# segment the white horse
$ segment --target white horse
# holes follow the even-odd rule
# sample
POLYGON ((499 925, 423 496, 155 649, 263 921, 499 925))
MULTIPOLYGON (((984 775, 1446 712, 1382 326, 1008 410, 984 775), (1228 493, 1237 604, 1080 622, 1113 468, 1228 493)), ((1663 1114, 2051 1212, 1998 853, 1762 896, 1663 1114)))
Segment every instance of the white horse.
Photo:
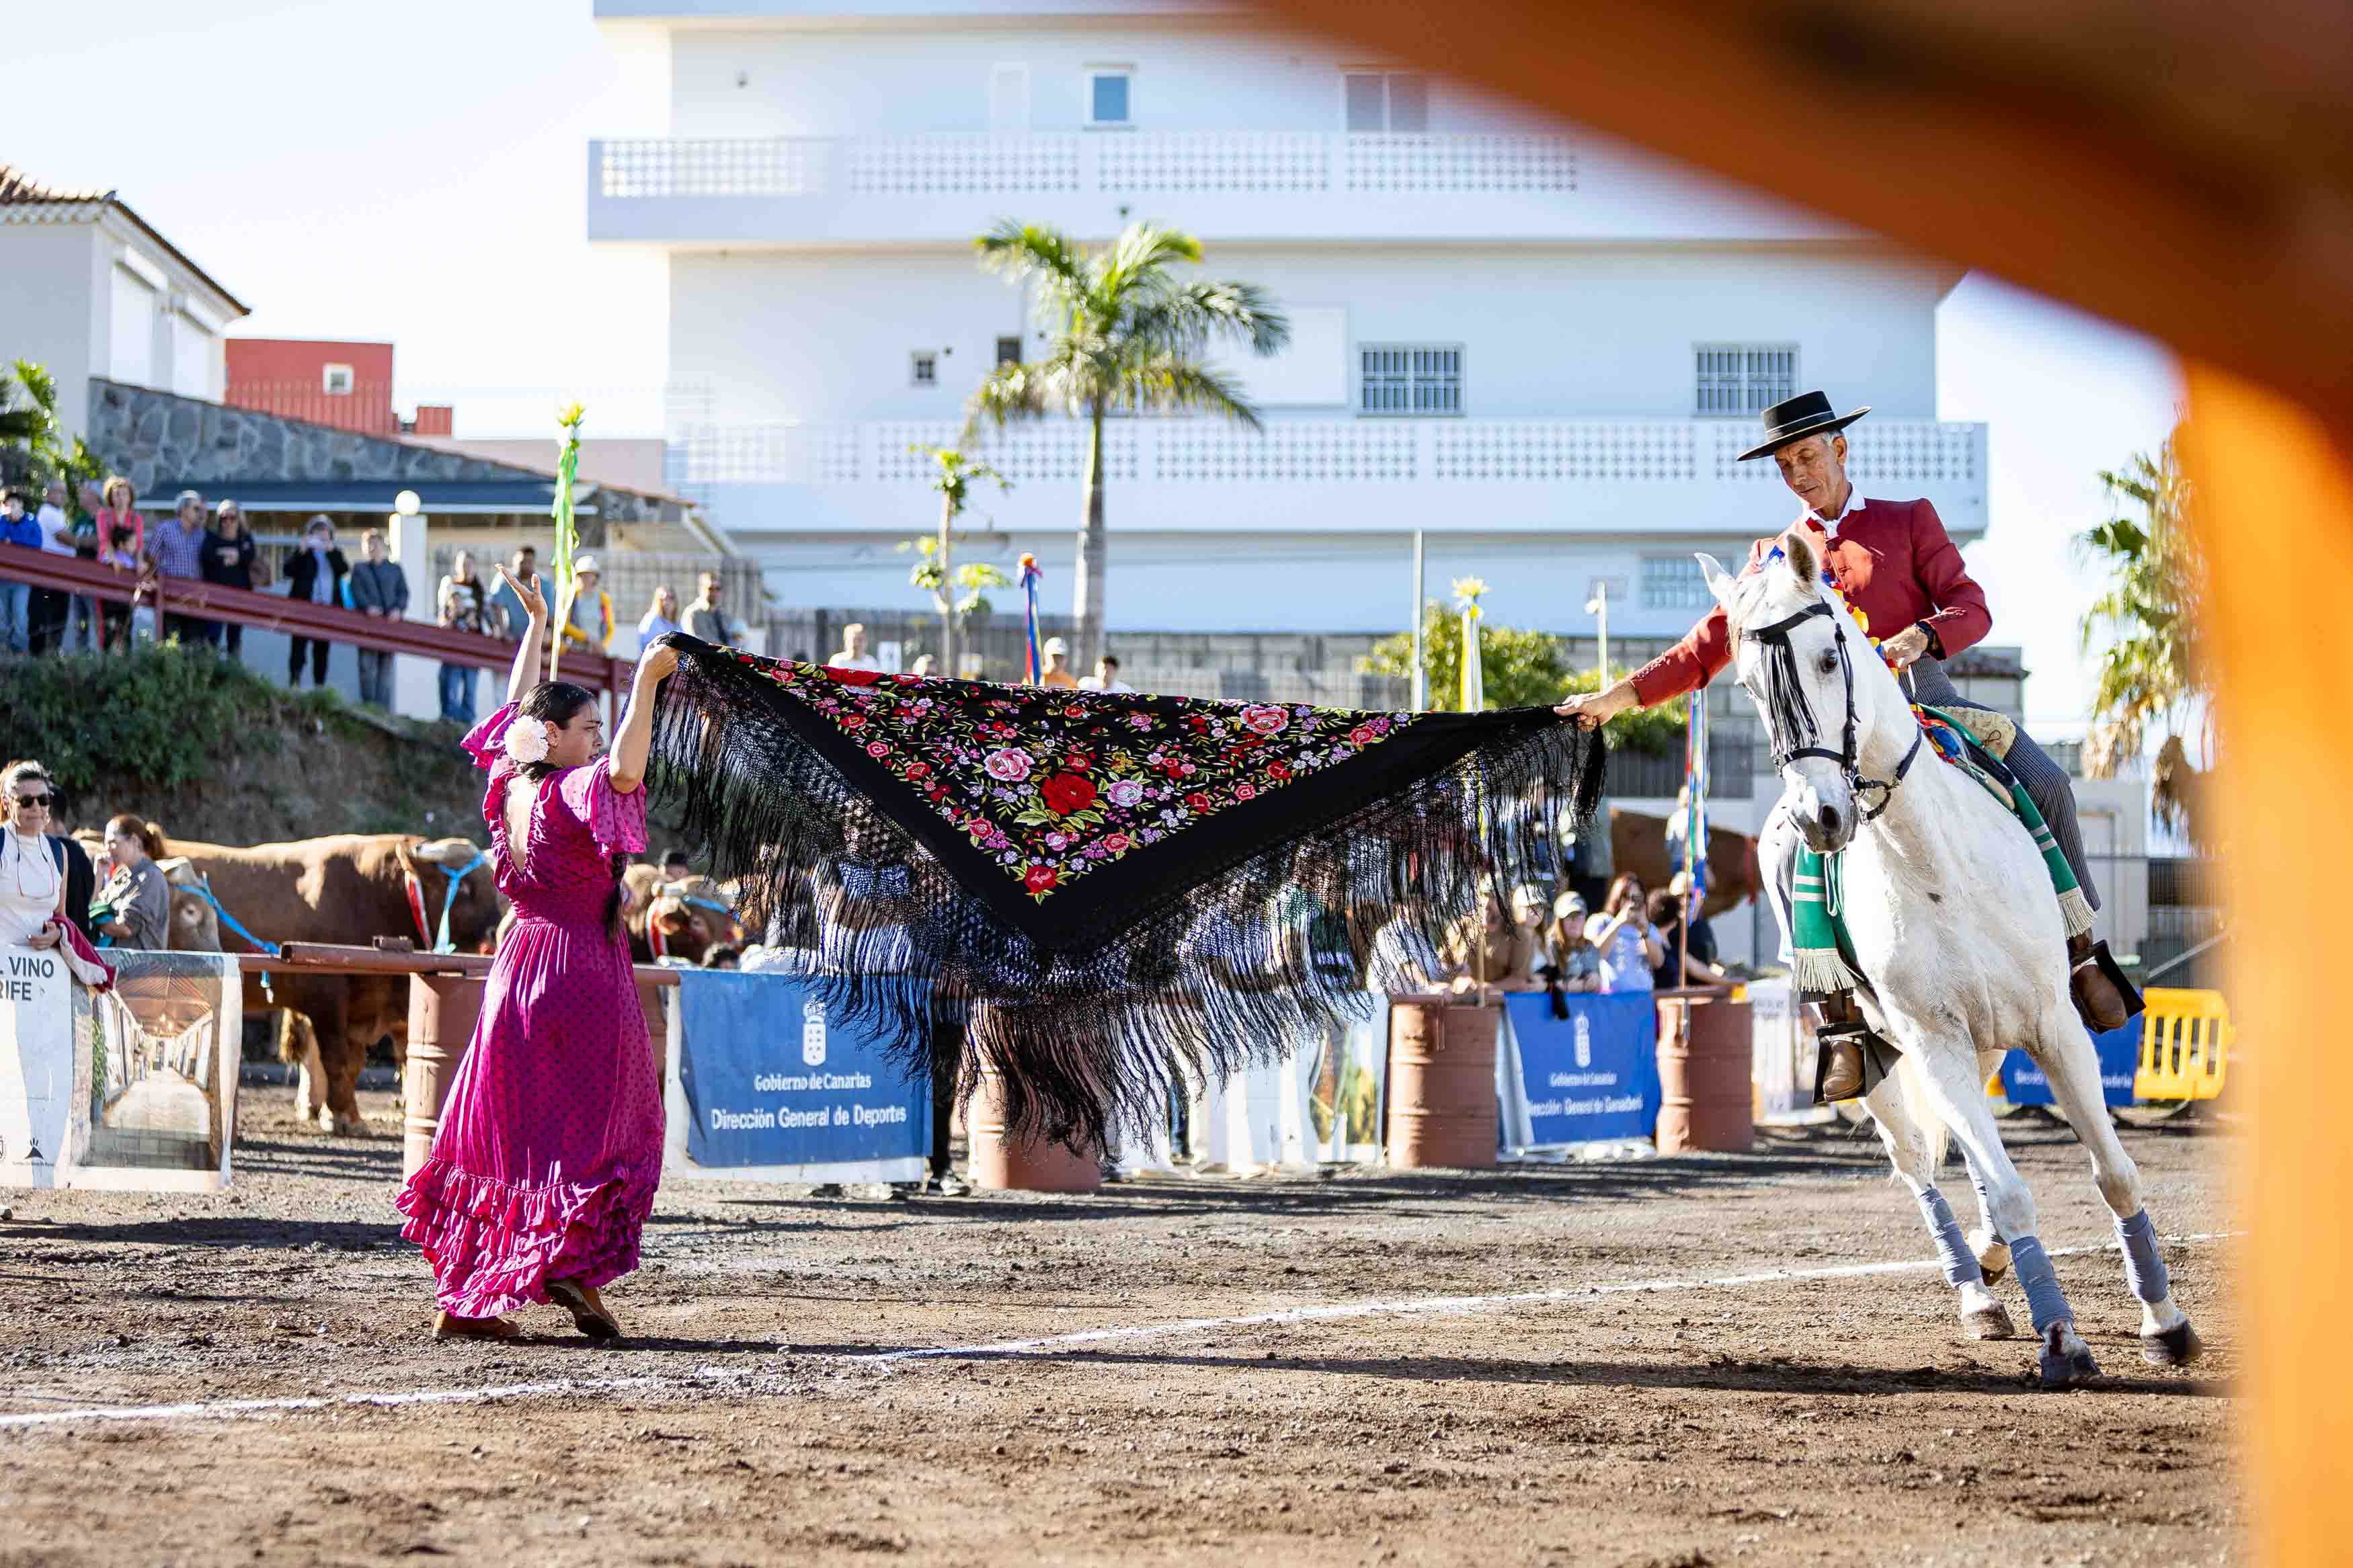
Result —
MULTIPOLYGON (((2105 1110, 2096 1050, 2071 1000, 2063 918, 2045 865, 2029 833, 1979 785, 1926 748, 1904 691, 1836 595, 1824 592, 1818 558, 1801 534, 1782 538, 1783 557, 1734 578, 1704 554, 1701 567, 1736 636, 1736 674, 1765 716, 1786 789, 1758 843, 1768 886, 1802 840, 1818 852, 1843 851, 1842 917, 1865 984, 1855 993, 1868 1024, 1902 1051, 1898 1066, 1864 1098, 1897 1173, 1918 1198, 1972 1337, 2007 1338, 2010 1321, 1987 1284, 2014 1268, 2040 1337, 2044 1386, 2073 1387, 2100 1375, 2040 1240, 2033 1196, 2005 1152, 1982 1087, 2008 1044, 2020 1045, 2046 1074, 2057 1103, 2084 1146, 2124 1247, 2127 1284, 2142 1306, 2142 1353, 2153 1364, 2185 1364, 2202 1349, 2187 1318, 2173 1303, 2136 1170, 2105 1110), (1948 1132, 1959 1140, 1978 1189, 1984 1227, 1970 1247, 1935 1184, 1948 1132)), ((1775 887, 1787 922, 1787 881, 1775 887)))

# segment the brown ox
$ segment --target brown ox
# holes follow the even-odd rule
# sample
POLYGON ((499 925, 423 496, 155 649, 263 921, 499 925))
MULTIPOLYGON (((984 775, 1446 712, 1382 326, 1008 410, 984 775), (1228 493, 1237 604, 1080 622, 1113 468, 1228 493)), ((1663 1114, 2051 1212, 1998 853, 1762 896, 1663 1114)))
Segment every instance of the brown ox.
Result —
MULTIPOLYGON (((478 855, 478 847, 464 839, 425 840, 404 835, 345 835, 244 848, 174 840, 168 849, 205 879, 220 906, 260 940, 368 946, 380 938, 406 938, 423 949, 432 946, 409 902, 412 879, 435 937, 446 899, 452 945, 461 952, 480 951, 496 928, 500 907, 488 860, 471 868, 450 893, 452 878, 478 855)), ((390 1035, 396 1058, 405 1048, 408 984, 405 977, 280 974, 264 993, 259 977, 247 977, 246 1006, 286 1009, 280 1033, 281 1057, 301 1071, 297 1104, 328 1131, 362 1131, 355 1084, 370 1046, 390 1035)), ((230 952, 252 951, 250 944, 224 930, 221 945, 230 952)))
POLYGON ((659 867, 635 864, 625 870, 623 879, 627 896, 625 917, 634 962, 648 964, 664 957, 698 965, 714 946, 740 943, 740 933, 726 890, 710 877, 693 876, 663 881, 659 867))
MULTIPOLYGON (((1663 889, 1682 868, 1680 852, 1671 860, 1666 835, 1667 818, 1611 806, 1611 842, 1616 875, 1634 874, 1647 889, 1663 889)), ((1757 895, 1759 887, 1754 838, 1735 830, 1711 825, 1707 850, 1708 885, 1701 913, 1712 918, 1757 895)))

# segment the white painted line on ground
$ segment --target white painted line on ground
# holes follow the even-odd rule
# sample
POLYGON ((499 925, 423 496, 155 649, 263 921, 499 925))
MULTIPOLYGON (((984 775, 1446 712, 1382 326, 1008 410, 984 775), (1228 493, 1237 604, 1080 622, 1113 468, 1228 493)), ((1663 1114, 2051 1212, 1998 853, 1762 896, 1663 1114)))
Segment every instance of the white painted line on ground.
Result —
MULTIPOLYGON (((1427 1298, 1293 1308, 1245 1316, 1187 1319, 980 1344, 835 1354, 816 1358, 860 1364, 892 1364, 923 1360, 1021 1356, 1240 1328, 1363 1319, 1376 1316, 1457 1315, 1531 1303, 1568 1304, 1616 1295, 1691 1290, 1934 1271, 1942 1266, 1936 1258, 1771 1270, 1693 1279, 1645 1280, 1472 1296, 1427 1298)), ((537 1397, 589 1396, 691 1387, 690 1380, 649 1375, 590 1380, 567 1379, 478 1387, 0 1414, 0 1429, 26 1428, 72 1423, 240 1418, 268 1415, 503 1401, 537 1397)), ((2182 1245, 2229 1239, 2243 1233, 2224 1231, 2160 1237, 2168 1245, 2182 1245)), ((2052 1257, 2080 1256, 2118 1250, 2114 1243, 2049 1249, 2052 1257)), ((741 1382, 745 1375, 730 1368, 696 1368, 696 1379, 741 1382)))
MULTIPOLYGON (((1700 1279, 1635 1281, 1573 1288, 1560 1287, 1483 1296, 1436 1298, 1294 1308, 1246 1316, 1198 1319, 1099 1330, 969 1346, 910 1349, 868 1354, 849 1359, 885 1363, 929 1359, 1016 1356, 1112 1342, 1196 1333, 1226 1329, 1360 1319, 1376 1316, 1450 1315, 1530 1303, 1570 1303, 1609 1295, 1672 1291, 1930 1271, 1942 1268, 1937 1258, 1765 1271, 1700 1279)), ((2048 1249, 2052 1258, 2118 1251, 2116 1243, 2048 1249)), ((2174 1245, 2221 1239, 2239 1233, 2206 1233, 2160 1238, 2174 1245)))

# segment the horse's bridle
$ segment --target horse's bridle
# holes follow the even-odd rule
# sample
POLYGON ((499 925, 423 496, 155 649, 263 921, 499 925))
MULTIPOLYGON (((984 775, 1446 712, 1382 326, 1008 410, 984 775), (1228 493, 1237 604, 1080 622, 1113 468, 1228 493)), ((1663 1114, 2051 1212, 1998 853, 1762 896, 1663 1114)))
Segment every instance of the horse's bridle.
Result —
POLYGON ((1903 782, 1920 749, 1925 731, 1915 729, 1912 742, 1889 781, 1871 780, 1861 775, 1853 668, 1843 624, 1827 602, 1818 599, 1805 608, 1768 626, 1740 632, 1773 650, 1767 678, 1766 718, 1778 772, 1801 758, 1816 757, 1836 763, 1858 801, 1861 822, 1869 823, 1885 811, 1894 789, 1903 782), (1841 747, 1835 752, 1816 744, 1789 744, 1790 740, 1811 741, 1816 733, 1810 706, 1805 702, 1788 634, 1816 615, 1831 619, 1842 675, 1845 706, 1841 747), (1876 807, 1861 807, 1866 789, 1880 793, 1876 807))

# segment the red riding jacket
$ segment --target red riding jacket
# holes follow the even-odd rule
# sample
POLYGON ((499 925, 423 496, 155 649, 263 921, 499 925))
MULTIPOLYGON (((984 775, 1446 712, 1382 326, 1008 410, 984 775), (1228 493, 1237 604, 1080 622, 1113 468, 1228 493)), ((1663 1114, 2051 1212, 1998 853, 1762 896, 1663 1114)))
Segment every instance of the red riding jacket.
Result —
MULTIPOLYGON (((1824 547, 1822 524, 1810 514, 1794 526, 1808 527, 1848 605, 1862 618, 1868 635, 1884 640, 1918 622, 1929 628, 1934 657, 1949 658, 1983 640, 1992 621, 1981 588, 1968 576, 1965 563, 1928 500, 1894 501, 1857 498, 1841 521, 1837 536, 1824 547)), ((1731 651, 1724 610, 1718 605, 1681 641, 1632 676, 1637 700, 1645 708, 1704 686, 1729 661, 1731 651)), ((1753 569, 1778 542, 1778 537, 1756 541, 1748 561, 1753 569)))

